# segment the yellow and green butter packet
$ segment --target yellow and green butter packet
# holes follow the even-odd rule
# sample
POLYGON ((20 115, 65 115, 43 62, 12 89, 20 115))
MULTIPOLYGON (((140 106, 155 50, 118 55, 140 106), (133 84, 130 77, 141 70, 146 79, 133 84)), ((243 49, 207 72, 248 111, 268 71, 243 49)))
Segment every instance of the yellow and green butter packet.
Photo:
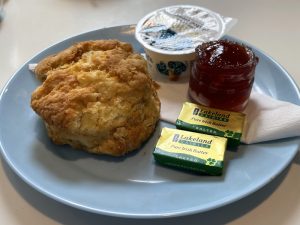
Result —
POLYGON ((178 118, 176 121, 176 127, 179 129, 202 133, 214 135, 223 137, 228 138, 228 145, 234 147, 239 145, 243 130, 244 123, 245 119, 245 114, 237 112, 233 112, 211 108, 187 102, 185 102, 178 118))
POLYGON ((155 149, 153 153, 154 157, 157 162, 165 165, 194 171, 199 173, 211 175, 221 175, 223 170, 223 165, 225 152, 226 148, 227 140, 226 138, 186 131, 168 128, 163 128, 155 149))

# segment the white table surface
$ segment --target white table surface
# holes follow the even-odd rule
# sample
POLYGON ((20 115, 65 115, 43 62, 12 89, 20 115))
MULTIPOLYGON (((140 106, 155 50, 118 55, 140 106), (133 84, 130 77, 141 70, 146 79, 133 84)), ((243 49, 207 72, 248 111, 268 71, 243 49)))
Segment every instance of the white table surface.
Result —
MULTIPOLYGON (((270 55, 284 67, 291 75, 299 86, 300 84, 300 42, 300 1, 294 0, 279 1, 275 0, 249 1, 230 0, 224 1, 212 0, 208 1, 144 0, 105 0, 28 0, 24 1, 6 0, 4 7, 4 17, 0 25, 0 87, 2 88, 7 81, 20 66, 37 53, 47 47, 68 37, 84 32, 105 27, 129 24, 134 24, 147 13, 160 7, 182 3, 199 5, 218 12, 223 15, 238 18, 239 22, 229 34, 248 42, 270 55)), ((15 225, 26 224, 41 224, 45 225, 68 224, 164 224, 171 222, 175 224, 236 224, 291 224, 289 225, 300 224, 300 155, 298 154, 291 166, 272 182, 254 194, 233 204, 203 214, 167 220, 158 220, 146 221, 114 218, 88 213, 66 206, 46 197, 34 190, 26 184, 10 169, 2 158, 0 162, 0 206, 1 224, 15 225)))

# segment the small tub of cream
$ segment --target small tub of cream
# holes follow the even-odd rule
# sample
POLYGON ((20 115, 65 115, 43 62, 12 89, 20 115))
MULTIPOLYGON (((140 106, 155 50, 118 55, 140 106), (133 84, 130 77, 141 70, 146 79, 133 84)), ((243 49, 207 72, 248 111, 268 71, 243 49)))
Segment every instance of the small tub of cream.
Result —
POLYGON ((217 13, 202 7, 190 5, 176 5, 159 9, 150 13, 140 20, 136 26, 135 37, 144 48, 150 74, 154 77, 163 75, 170 80, 177 80, 182 76, 189 76, 191 68, 191 65, 195 57, 195 48, 201 43, 220 39, 235 23, 235 19, 224 17, 217 13))

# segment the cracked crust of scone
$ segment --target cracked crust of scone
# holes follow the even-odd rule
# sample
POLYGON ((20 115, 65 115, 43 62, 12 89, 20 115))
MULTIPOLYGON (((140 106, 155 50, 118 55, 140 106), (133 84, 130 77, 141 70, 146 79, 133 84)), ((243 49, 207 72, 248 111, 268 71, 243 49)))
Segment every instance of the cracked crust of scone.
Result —
POLYGON ((50 138, 57 144, 68 144, 75 148, 82 149, 92 153, 120 156, 140 147, 142 143, 148 139, 154 130, 159 117, 160 109, 160 103, 156 91, 156 84, 149 76, 145 59, 138 54, 134 53, 130 44, 114 40, 96 40, 77 43, 65 50, 42 60, 35 69, 35 74, 43 83, 32 93, 31 105, 34 110, 44 121, 50 138))

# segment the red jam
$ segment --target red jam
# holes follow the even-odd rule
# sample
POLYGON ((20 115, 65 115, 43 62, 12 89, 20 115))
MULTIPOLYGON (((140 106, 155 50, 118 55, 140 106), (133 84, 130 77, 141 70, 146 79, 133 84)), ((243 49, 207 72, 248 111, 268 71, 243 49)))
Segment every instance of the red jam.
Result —
POLYGON ((255 69, 258 62, 258 59, 250 48, 232 41, 222 40, 204 43, 196 48, 196 59, 192 67, 191 75, 189 85, 189 95, 194 101, 200 104, 211 107, 233 111, 241 111, 245 109, 253 86, 255 69))

